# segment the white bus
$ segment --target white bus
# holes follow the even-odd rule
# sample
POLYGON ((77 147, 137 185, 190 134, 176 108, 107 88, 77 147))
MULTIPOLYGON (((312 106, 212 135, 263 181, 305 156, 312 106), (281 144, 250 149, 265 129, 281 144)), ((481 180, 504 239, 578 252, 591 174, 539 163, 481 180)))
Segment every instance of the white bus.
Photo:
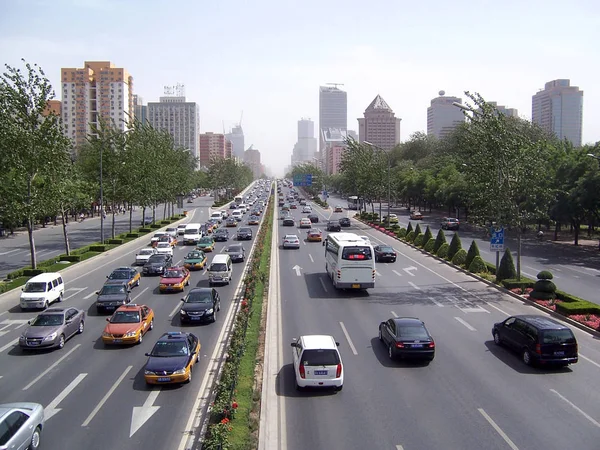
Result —
POLYGON ((243 203, 244 199, 243 200, 243 196, 239 195, 234 197, 234 203, 239 205, 239 204, 243 203))
POLYGON ((325 249, 325 268, 335 288, 346 289, 366 289, 375 287, 375 276, 376 274, 374 252, 372 246, 364 241, 361 237, 353 233, 341 232, 329 233, 324 243, 325 249))
POLYGON ((347 202, 348 200, 348 209, 351 210, 358 210, 362 209, 363 204, 363 200, 361 198, 360 200, 358 196, 349 196, 347 202))

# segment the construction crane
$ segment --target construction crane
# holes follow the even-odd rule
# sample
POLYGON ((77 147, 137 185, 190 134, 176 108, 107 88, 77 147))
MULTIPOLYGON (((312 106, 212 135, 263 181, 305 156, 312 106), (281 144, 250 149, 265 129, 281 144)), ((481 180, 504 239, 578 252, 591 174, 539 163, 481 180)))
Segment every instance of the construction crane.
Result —
POLYGON ((326 83, 326 85, 334 86, 337 89, 338 86, 344 86, 344 84, 342 83, 326 83))
POLYGON ((243 118, 243 114, 244 112, 242 109, 241 114, 240 120, 238 126, 241 127, 243 118))

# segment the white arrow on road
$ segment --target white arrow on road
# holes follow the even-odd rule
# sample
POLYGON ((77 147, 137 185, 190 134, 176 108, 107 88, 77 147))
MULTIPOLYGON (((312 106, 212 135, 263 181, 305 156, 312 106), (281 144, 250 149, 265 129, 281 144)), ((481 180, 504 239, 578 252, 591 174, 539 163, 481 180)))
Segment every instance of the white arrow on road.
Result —
POLYGON ((44 409, 44 416, 45 420, 48 420, 63 409, 57 407, 77 386, 87 375, 87 373, 81 373, 46 407, 44 409))
POLYGON ((414 276, 416 275, 412 273, 413 270, 417 270, 417 267, 412 266, 403 269, 406 273, 412 276, 414 276))
POLYGON ((301 276, 301 269, 303 269, 299 266, 297 265, 292 268, 292 269, 296 271, 296 275, 299 276, 301 276))
POLYGON ((133 407, 131 424, 130 431, 130 438, 159 410, 160 406, 153 406, 153 404, 156 400, 161 390, 152 390, 149 395, 142 407, 133 407))

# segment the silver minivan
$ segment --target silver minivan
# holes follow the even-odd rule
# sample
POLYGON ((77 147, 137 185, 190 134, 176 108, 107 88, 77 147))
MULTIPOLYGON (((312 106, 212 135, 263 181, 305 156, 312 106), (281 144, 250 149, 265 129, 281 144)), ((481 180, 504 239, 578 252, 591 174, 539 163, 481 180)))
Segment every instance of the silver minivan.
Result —
POLYGON ((217 284, 228 284, 231 282, 232 272, 232 260, 228 254, 216 254, 213 258, 209 266, 207 271, 210 285, 217 284))
POLYGON ((300 390, 306 387, 328 387, 333 388, 337 391, 343 390, 344 376, 341 356, 338 350, 339 343, 331 336, 325 335, 305 335, 293 340, 291 344, 292 348, 293 364, 295 373, 296 389, 300 390))

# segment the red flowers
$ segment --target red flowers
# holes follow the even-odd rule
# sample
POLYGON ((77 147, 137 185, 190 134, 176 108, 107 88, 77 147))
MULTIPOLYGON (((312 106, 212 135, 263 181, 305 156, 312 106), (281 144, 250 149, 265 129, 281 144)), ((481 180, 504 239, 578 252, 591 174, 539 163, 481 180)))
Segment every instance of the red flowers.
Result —
POLYGON ((222 424, 226 424, 230 422, 231 421, 227 418, 223 418, 220 423, 222 424))
POLYGON ((232 403, 232 407, 233 409, 237 409, 239 405, 238 404, 235 400, 232 403))

